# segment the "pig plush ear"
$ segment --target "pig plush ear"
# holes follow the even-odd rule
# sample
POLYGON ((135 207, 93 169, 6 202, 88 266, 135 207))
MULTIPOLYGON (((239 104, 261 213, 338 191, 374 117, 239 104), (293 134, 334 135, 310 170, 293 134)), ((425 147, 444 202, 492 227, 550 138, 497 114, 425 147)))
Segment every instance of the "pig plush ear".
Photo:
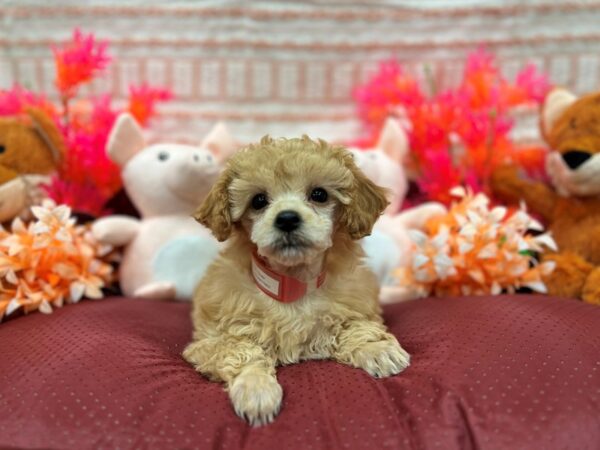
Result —
POLYGON ((224 161, 230 158, 236 151, 239 147, 239 143, 232 137, 224 122, 218 122, 203 140, 200 147, 206 148, 212 152, 220 161, 224 161))
POLYGON ((393 160, 401 164, 408 153, 409 147, 408 136, 396 119, 388 118, 383 127, 377 146, 379 148, 393 160))
POLYGON ((542 107, 542 129, 544 133, 548 133, 552 128, 556 121, 568 107, 572 105, 577 99, 575 95, 569 91, 563 88, 555 88, 547 94, 542 107))
POLYGON ((145 146, 142 130, 138 123, 132 115, 128 113, 123 113, 118 116, 109 135, 106 151, 111 160, 120 166, 124 166, 135 154, 142 150, 145 146))

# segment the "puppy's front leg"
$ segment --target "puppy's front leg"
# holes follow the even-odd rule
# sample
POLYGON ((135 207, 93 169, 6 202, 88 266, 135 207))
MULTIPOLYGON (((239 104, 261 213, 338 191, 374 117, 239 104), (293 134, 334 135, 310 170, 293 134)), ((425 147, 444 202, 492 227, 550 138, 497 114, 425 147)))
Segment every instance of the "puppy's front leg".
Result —
POLYGON ((410 356, 400 345, 395 337, 385 330, 384 326, 376 322, 365 319, 348 323, 340 333, 338 337, 338 341, 332 356, 338 361, 364 370, 374 377, 385 377, 397 374, 409 366, 410 356))
POLYGON ((222 336, 218 337, 202 339, 193 342, 187 346, 183 353, 184 358, 189 362, 194 365, 197 370, 213 380, 224 381, 236 414, 254 426, 258 426, 272 422, 280 410, 283 393, 275 374, 275 361, 265 353, 261 347, 249 341, 231 337, 222 336))

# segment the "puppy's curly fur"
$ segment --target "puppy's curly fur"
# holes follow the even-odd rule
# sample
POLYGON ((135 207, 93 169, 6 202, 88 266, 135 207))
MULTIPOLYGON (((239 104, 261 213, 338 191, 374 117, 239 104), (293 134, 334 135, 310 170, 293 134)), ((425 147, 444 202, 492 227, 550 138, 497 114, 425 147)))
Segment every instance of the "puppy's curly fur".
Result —
POLYGON ((276 366, 308 359, 331 359, 365 370, 374 377, 383 377, 398 373, 409 365, 409 356, 383 325, 378 302, 378 287, 375 277, 362 263, 363 253, 356 240, 369 234, 374 223, 387 205, 384 190, 373 184, 356 166, 348 150, 304 137, 300 139, 273 139, 266 137, 235 155, 196 214, 196 219, 210 228, 219 240, 229 239, 230 243, 208 270, 198 288, 193 304, 194 340, 184 351, 184 358, 209 379, 225 383, 236 413, 254 425, 271 422, 280 410, 283 392, 276 378, 276 366), (324 270, 327 278, 320 288, 311 290, 301 299, 292 303, 281 303, 264 294, 254 283, 251 271, 251 254, 257 250, 275 270, 306 281, 324 270), (294 233, 281 232, 273 223, 278 213, 294 210, 301 218, 301 226, 294 233), (311 199, 311 191, 318 187, 328 192, 327 200, 316 202, 311 199), (269 202, 264 208, 253 208, 253 197, 262 193, 269 202))

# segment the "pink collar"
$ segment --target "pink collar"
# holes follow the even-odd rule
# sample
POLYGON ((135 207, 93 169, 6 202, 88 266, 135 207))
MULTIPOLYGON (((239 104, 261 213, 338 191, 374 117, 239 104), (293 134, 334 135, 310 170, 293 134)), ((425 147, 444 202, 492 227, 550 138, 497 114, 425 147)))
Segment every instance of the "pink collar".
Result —
POLYGON ((309 287, 320 288, 324 282, 326 275, 325 270, 317 277, 308 282, 304 282, 292 277, 278 273, 269 267, 266 261, 253 251, 252 258, 252 274, 255 282, 258 288, 267 295, 276 300, 283 303, 291 303, 303 297, 307 292, 309 287))

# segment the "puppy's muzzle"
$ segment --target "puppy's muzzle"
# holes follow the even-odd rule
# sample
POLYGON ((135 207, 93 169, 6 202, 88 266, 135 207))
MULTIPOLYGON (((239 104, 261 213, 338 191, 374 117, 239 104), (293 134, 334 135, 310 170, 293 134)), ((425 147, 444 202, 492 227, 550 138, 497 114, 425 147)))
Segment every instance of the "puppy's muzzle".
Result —
POLYGON ((285 210, 278 213, 276 217, 274 222, 274 226, 281 231, 289 233, 294 231, 300 227, 302 220, 300 216, 296 211, 290 210, 285 210))

